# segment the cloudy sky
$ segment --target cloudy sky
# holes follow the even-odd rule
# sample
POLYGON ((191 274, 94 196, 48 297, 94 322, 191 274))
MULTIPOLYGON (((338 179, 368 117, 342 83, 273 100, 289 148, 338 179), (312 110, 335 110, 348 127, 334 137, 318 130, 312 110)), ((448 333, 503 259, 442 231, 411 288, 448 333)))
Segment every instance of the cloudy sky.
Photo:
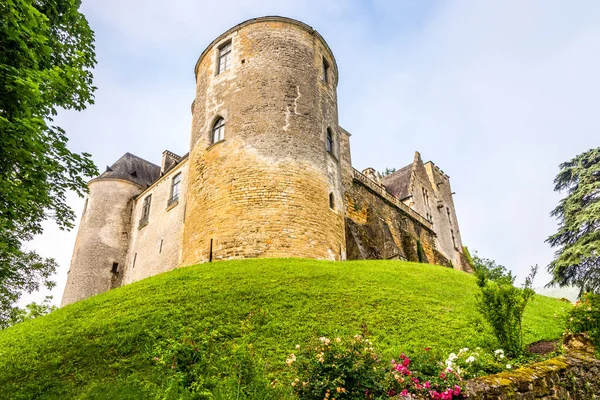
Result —
MULTIPOLYGON (((68 131, 72 150, 90 152, 101 171, 127 151, 159 164, 163 149, 183 154, 188 151, 194 83, 193 67, 199 55, 214 38, 235 24, 250 18, 268 15, 281 15, 301 20, 318 30, 329 44, 337 60, 340 76, 338 90, 340 125, 351 133, 353 165, 356 169, 401 167, 411 162, 415 149, 421 152, 424 160, 432 160, 450 176, 463 240, 469 248, 510 268, 522 281, 530 266, 538 263, 543 270, 552 258, 553 250, 543 241, 556 230, 556 221, 548 215, 562 195, 553 192, 553 181, 560 163, 600 144, 600 73, 600 2, 551 0, 444 1, 404 0, 269 0, 173 1, 143 0, 83 0, 82 10, 96 34, 97 67, 95 71, 96 103, 82 113, 61 113, 57 122, 68 131)), ((47 222, 45 233, 28 245, 45 256, 56 258, 61 267, 56 277, 55 302, 60 302, 77 230, 63 233, 47 222)), ((69 201, 80 214, 84 202, 73 195, 69 201)), ((550 277, 541 270, 534 285, 543 286, 550 277)))

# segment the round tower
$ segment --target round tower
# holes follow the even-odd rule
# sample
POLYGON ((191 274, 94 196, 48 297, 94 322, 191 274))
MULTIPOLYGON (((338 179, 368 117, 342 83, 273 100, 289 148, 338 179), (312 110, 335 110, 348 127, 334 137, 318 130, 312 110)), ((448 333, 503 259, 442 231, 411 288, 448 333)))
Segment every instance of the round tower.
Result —
POLYGON ((201 55, 196 65, 196 96, 192 107, 193 117, 191 139, 189 184, 183 244, 183 265, 214 260, 256 257, 297 257, 339 260, 345 258, 344 207, 339 158, 339 135, 336 88, 338 80, 337 66, 333 55, 326 42, 314 29, 298 21, 281 17, 264 17, 247 21, 232 28, 213 41, 201 55))
POLYGON ((127 153, 110 167, 103 174, 89 182, 89 193, 85 203, 78 230, 69 272, 61 306, 75 302, 106 291, 114 287, 120 286, 129 244, 132 208, 135 197, 144 190, 147 185, 158 178, 160 167, 127 153))

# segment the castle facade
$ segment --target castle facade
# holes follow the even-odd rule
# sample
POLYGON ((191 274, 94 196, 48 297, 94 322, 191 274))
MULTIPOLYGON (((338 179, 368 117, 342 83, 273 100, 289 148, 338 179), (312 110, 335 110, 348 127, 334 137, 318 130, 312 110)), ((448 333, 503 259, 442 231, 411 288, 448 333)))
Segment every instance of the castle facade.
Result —
POLYGON ((318 32, 302 22, 282 17, 262 17, 241 23, 216 38, 201 55, 195 67, 196 95, 192 105, 192 124, 189 153, 182 157, 165 150, 160 166, 127 153, 91 182, 78 232, 62 304, 66 305, 88 297, 180 266, 231 259, 262 257, 296 257, 335 260, 358 259, 401 259, 439 264, 467 270, 448 176, 431 162, 424 163, 416 152, 413 162, 384 177, 371 168, 360 173, 351 166, 350 134, 338 125, 337 96, 338 69, 333 53, 318 32))

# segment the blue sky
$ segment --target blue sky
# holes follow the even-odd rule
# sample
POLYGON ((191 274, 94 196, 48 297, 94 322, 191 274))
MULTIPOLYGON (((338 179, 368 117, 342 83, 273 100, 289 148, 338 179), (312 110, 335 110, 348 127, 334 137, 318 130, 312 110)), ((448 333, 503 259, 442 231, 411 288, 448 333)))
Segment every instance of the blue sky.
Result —
MULTIPOLYGON (((353 163, 356 169, 401 167, 411 162, 415 149, 442 168, 451 178, 463 242, 472 249, 509 267, 523 280, 531 264, 539 264, 543 271, 554 253, 544 241, 556 228, 556 223, 549 215, 561 196, 553 191, 553 181, 560 163, 599 145, 600 41, 600 3, 593 1, 566 2, 557 0, 447 1, 318 1, 280 0, 199 2, 195 1, 120 0, 84 1, 82 8, 96 34, 97 67, 95 72, 96 104, 81 113, 62 113, 56 121, 67 130, 73 150, 90 152, 101 170, 128 151, 157 163, 165 148, 182 155, 188 151, 194 83, 193 68, 198 56, 215 37, 242 20, 267 15, 282 15, 298 19, 316 28, 330 45, 337 60, 340 76, 338 90, 340 125, 351 132, 353 163)), ((59 261, 58 286, 53 292, 56 303, 61 299, 76 232, 61 232, 47 222, 45 234, 35 239, 29 246, 59 261)), ((80 213, 83 200, 71 196, 69 202, 80 213)), ((535 285, 546 284, 548 275, 541 271, 535 285)))

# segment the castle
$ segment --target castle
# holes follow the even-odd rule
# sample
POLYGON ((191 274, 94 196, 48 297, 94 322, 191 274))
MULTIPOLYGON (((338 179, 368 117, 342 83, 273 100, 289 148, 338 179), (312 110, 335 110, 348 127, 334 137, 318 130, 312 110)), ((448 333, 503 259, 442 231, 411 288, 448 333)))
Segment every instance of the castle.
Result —
POLYGON ((189 153, 182 157, 165 150, 160 166, 127 153, 90 183, 62 301, 63 305, 181 266, 220 260, 259 257, 296 257, 335 260, 358 259, 402 259, 432 263, 467 270, 448 176, 431 162, 423 163, 418 152, 410 164, 384 177, 371 168, 360 173, 351 166, 350 134, 338 125, 337 96, 338 68, 332 52, 320 34, 304 23, 284 17, 263 17, 243 22, 219 36, 201 54, 195 67, 196 95, 191 107, 192 123, 189 153))

